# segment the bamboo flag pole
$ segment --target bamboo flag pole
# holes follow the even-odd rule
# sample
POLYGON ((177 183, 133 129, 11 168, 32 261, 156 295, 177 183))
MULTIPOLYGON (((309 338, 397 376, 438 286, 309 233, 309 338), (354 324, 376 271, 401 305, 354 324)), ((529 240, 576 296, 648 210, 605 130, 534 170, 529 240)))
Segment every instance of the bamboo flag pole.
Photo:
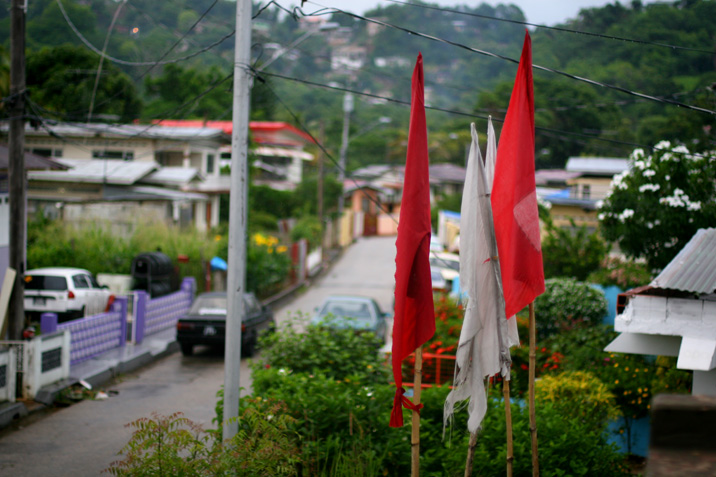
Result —
POLYGON ((470 477, 472 474, 473 464, 474 458, 474 454, 477 444, 477 432, 470 434, 470 438, 469 442, 468 453, 465 470, 464 477, 470 477))
POLYGON ((414 393, 413 401, 415 408, 412 412, 411 457, 411 477, 419 477, 420 434, 419 436, 420 419, 419 408, 422 385, 422 346, 419 346, 415 351, 414 382, 413 395, 414 393))
POLYGON ((512 477, 513 473, 513 444, 512 421, 511 413, 510 392, 510 381, 503 378, 503 394, 505 405, 506 431, 507 448, 506 465, 506 477, 512 477))
POLYGON ((538 447, 537 432, 535 405, 535 378, 536 356, 536 328, 534 306, 534 302, 529 304, 529 391, 529 427, 531 436, 533 477, 539 477, 538 447))

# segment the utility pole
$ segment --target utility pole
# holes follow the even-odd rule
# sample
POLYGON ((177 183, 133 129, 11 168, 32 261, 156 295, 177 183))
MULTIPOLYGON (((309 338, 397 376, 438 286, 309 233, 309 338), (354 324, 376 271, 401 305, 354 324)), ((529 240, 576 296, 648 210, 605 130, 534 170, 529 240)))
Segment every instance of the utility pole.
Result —
POLYGON ((251 0, 236 0, 236 22, 233 97, 233 109, 229 230, 227 293, 227 315, 225 349, 224 411, 223 440, 232 439, 238 432, 241 350, 241 328, 245 312, 244 297, 246 280, 246 249, 248 194, 248 143, 251 76, 249 68, 250 62, 251 28, 251 0))
POLYGON ((25 16, 26 0, 12 0, 11 9, 11 60, 10 83, 10 117, 8 149, 9 158, 9 193, 10 207, 9 266, 16 271, 15 281, 9 304, 9 312, 8 316, 9 328, 8 336, 10 340, 18 340, 22 338, 22 330, 24 326, 24 283, 26 244, 26 183, 24 161, 24 129, 25 93, 26 84, 25 77, 25 16))
MULTIPOLYGON (((320 224, 320 234, 321 240, 320 244, 322 252, 321 261, 321 265, 322 267, 325 259, 325 242, 324 205, 324 154, 322 148, 318 155, 318 169, 317 202, 317 212, 320 224)), ((325 124, 322 119, 320 122, 320 130, 319 135, 321 144, 325 144, 325 124)))
POLYGON ((344 115, 342 137, 339 160, 339 181, 341 188, 341 193, 339 198, 338 215, 340 220, 344 207, 343 186, 345 178, 347 151, 349 139, 350 114, 353 110, 354 106, 354 99, 352 93, 346 93, 344 97, 343 107, 344 115))

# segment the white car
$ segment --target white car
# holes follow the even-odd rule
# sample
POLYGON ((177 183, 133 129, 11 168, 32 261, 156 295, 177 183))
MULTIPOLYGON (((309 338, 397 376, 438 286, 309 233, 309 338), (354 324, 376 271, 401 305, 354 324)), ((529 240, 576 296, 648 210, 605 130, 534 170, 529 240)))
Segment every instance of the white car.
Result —
POLYGON ((59 322, 66 321, 105 312, 114 297, 108 288, 99 285, 93 275, 88 271, 83 269, 54 267, 29 270, 25 273, 24 284, 24 308, 31 321, 39 321, 42 313, 57 313, 59 322))

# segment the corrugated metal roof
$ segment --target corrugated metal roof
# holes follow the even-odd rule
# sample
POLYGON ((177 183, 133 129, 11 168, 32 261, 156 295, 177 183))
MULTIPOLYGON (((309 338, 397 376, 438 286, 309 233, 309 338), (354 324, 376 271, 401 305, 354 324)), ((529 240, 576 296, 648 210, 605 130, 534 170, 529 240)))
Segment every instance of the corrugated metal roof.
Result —
MULTIPOLYGON (((24 165, 26 170, 35 170, 58 169, 63 170, 67 167, 51 159, 26 152, 25 151, 24 156, 24 165)), ((0 170, 4 170, 8 169, 9 163, 9 153, 7 145, 0 144, 0 170)))
MULTIPOLYGON (((229 144, 231 137, 220 129, 195 127, 170 127, 154 125, 124 124, 115 125, 100 123, 88 123, 84 124, 74 123, 50 123, 45 126, 54 134, 64 137, 134 137, 155 139, 188 140, 214 138, 223 140, 229 144)), ((47 136, 51 134, 45 129, 37 129, 28 123, 25 128, 26 136, 47 136)), ((7 123, 0 123, 0 130, 8 130, 7 123)))
POLYGON ((188 184, 196 179, 202 179, 201 175, 196 168, 174 167, 163 167, 142 178, 140 182, 144 183, 166 185, 184 185, 188 184))
POLYGON ((566 171, 587 174, 608 176, 612 176, 622 172, 629 168, 628 160, 619 158, 587 157, 572 157, 567 160, 566 171))
POLYGON ((57 161, 72 168, 64 171, 28 171, 28 177, 33 180, 61 181, 95 183, 121 184, 125 185, 132 184, 159 167, 156 163, 149 161, 96 160, 64 159, 57 159, 57 161))
POLYGON ((672 289, 703 294, 713 293, 716 289, 716 228, 700 229, 679 253, 653 281, 650 285, 657 288, 672 289))

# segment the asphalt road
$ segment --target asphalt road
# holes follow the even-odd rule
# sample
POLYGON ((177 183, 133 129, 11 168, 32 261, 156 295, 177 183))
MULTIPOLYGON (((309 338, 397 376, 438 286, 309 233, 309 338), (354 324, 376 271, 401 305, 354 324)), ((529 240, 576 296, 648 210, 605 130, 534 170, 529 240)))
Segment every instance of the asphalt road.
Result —
MULTIPOLYGON (((211 422, 215 415, 216 393, 224 383, 223 354, 209 348, 197 347, 194 356, 188 357, 175 353, 104 386, 109 395, 107 400, 85 400, 68 407, 32 416, 13 427, 0 431, 0 476, 97 476, 119 457, 118 452, 130 439, 132 431, 126 424, 142 417, 150 417, 152 413, 167 415, 178 411, 205 428, 215 427, 211 422)), ((350 294, 374 297, 386 312, 392 307, 395 264, 395 237, 377 237, 360 240, 348 248, 330 270, 294 299, 274 311, 279 325, 291 317, 309 317, 326 296, 333 294, 350 294)), ((251 382, 247 358, 241 362, 241 386, 245 388, 241 395, 249 394, 251 382)))

